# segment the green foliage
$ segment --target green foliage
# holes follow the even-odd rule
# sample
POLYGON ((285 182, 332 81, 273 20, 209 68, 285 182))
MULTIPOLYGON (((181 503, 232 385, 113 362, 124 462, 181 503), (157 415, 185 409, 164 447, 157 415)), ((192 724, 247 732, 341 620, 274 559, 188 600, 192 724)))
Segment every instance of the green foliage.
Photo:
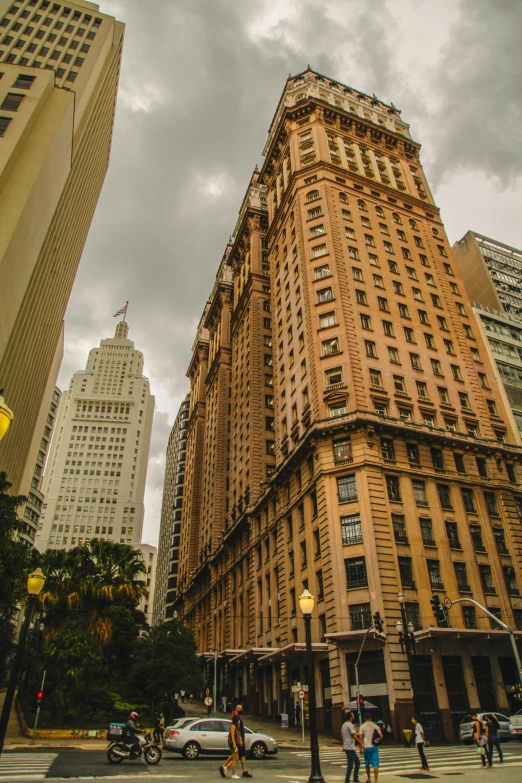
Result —
POLYGON ((17 508, 27 500, 24 496, 14 496, 7 494, 12 485, 7 481, 5 472, 0 472, 0 682, 4 680, 6 673, 6 662, 11 650, 14 629, 11 622, 11 618, 18 602, 25 594, 25 572, 30 563, 30 553, 26 545, 16 539, 16 534, 19 530, 21 524, 17 515, 17 508))

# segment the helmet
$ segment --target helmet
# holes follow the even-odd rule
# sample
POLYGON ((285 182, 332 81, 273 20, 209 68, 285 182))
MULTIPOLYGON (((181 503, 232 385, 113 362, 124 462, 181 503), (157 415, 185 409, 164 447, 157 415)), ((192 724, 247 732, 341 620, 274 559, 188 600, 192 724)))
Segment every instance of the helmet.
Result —
POLYGON ((137 712, 134 711, 130 713, 130 717, 133 721, 134 720, 138 719, 139 716, 137 712))

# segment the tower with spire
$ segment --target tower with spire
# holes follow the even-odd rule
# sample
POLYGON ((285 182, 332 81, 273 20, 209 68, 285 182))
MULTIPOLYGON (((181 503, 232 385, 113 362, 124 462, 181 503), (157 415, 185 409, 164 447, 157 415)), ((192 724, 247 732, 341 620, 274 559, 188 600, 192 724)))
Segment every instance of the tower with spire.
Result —
POLYGON ((45 500, 42 517, 35 544, 41 551, 48 548, 67 549, 82 544, 93 538, 102 538, 139 547, 141 542, 144 508, 144 494, 155 398, 150 394, 149 381, 143 374, 143 355, 128 338, 129 328, 125 315, 117 324, 114 336, 103 340, 90 351, 85 369, 74 373, 67 390, 63 395, 43 485, 45 500))

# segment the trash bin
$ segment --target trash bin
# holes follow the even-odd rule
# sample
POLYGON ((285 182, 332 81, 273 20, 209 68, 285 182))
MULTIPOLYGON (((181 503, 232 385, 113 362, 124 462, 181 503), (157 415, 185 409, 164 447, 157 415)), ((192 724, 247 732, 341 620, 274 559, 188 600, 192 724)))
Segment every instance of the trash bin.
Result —
POLYGON ((412 730, 403 729, 404 743, 404 747, 411 747, 411 744, 412 730))
POLYGON ((286 713, 281 713, 281 728, 288 728, 289 723, 288 718, 288 714, 286 713))

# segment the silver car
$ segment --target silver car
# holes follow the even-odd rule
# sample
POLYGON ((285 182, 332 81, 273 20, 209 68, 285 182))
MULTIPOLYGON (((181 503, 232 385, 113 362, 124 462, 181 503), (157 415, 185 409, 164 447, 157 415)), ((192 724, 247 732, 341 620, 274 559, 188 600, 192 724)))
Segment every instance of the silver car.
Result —
MULTIPOLYGON (((188 760, 195 760, 203 753, 224 755, 229 753, 228 742, 228 737, 231 721, 230 719, 197 719, 189 724, 182 727, 169 727, 165 733, 163 749, 180 753, 188 760)), ((255 732, 245 726, 245 750, 253 759, 262 759, 269 754, 276 754, 278 750, 277 742, 274 738, 262 733, 255 732)))
MULTIPOLYGON (((495 716, 499 724, 498 734, 501 741, 513 739, 510 726, 510 718, 502 714, 495 712, 481 712, 476 714, 484 729, 485 724, 485 716, 490 714, 495 716)), ((463 717, 459 726, 459 738, 463 743, 468 744, 473 743, 473 732, 474 722, 470 714, 463 717)))

